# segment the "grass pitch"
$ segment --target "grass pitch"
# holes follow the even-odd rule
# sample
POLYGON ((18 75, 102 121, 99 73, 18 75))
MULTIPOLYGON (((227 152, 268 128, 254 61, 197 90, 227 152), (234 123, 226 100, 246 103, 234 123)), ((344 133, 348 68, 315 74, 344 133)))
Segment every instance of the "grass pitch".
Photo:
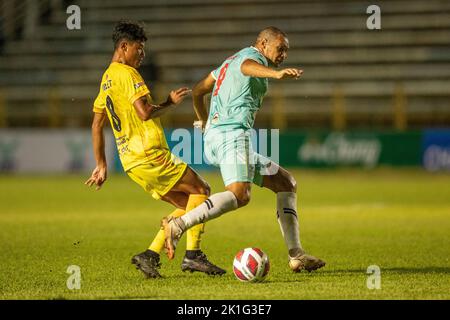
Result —
MULTIPOLYGON (((293 171, 299 184, 299 213, 302 244, 307 251, 324 259, 327 263, 324 269, 311 273, 294 274, 288 269, 286 251, 275 215, 275 196, 269 191, 254 187, 252 200, 248 206, 208 223, 203 239, 203 248, 210 260, 226 269, 228 273, 222 277, 209 277, 203 274, 181 273, 180 266, 186 239, 179 244, 175 260, 170 262, 163 255, 161 272, 165 278, 156 280, 146 280, 130 263, 131 255, 145 250, 158 229, 160 219, 172 210, 169 205, 152 199, 125 175, 111 175, 102 190, 95 192, 82 184, 88 176, 21 177, 17 176, 0 176, 0 299, 275 299, 450 299, 450 174, 429 174, 418 169, 404 170, 379 169, 374 171, 350 170, 324 171, 293 171), (261 247, 268 255, 272 266, 266 282, 254 284, 242 283, 236 280, 232 272, 232 263, 235 253, 247 246, 261 247), (81 271, 81 290, 68 290, 66 283, 69 276, 66 269, 71 265, 78 265, 81 271), (367 267, 377 264, 381 271, 381 289, 367 288, 367 267)), ((202 174, 210 183, 214 192, 224 190, 218 173, 202 174)))

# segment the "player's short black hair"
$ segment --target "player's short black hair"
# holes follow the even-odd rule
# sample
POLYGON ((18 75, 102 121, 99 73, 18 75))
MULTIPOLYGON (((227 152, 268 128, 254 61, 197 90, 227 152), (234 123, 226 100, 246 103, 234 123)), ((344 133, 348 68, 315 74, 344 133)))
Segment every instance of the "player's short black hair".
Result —
POLYGON ((257 38, 257 42, 262 41, 265 37, 266 39, 273 38, 274 38, 280 35, 287 38, 287 34, 285 32, 278 28, 273 26, 269 26, 260 31, 257 38))
POLYGON ((147 37, 143 26, 141 23, 132 21, 125 20, 121 20, 115 25, 113 34, 112 39, 114 44, 114 48, 116 49, 121 40, 125 39, 129 41, 147 41, 147 37))

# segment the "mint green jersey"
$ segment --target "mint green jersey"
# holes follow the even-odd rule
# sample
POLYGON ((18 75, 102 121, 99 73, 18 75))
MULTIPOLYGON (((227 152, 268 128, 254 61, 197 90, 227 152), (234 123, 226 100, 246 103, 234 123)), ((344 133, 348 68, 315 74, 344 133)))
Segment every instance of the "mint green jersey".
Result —
POLYGON ((208 120, 206 127, 206 132, 210 128, 216 128, 222 131, 238 129, 250 129, 253 127, 257 111, 260 109, 263 98, 267 90, 268 82, 268 78, 257 78, 244 75, 241 71, 241 64, 245 61, 249 59, 253 60, 265 66, 268 66, 268 60, 254 47, 247 47, 226 59, 221 66, 211 73, 216 81, 211 96, 210 110, 208 120))

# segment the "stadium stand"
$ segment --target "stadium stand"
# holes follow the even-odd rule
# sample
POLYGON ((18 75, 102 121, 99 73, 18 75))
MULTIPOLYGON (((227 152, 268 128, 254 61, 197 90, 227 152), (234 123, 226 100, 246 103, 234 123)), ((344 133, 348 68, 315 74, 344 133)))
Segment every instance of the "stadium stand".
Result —
MULTIPOLYGON (((154 93, 155 101, 160 101, 169 89, 187 85, 191 86, 238 49, 252 44, 258 31, 264 27, 273 25, 287 31, 291 47, 286 66, 298 66, 306 71, 301 81, 270 82, 269 93, 257 118, 257 127, 296 128, 318 127, 340 129, 367 128, 393 128, 398 129, 445 126, 450 125, 450 2, 443 0, 402 0, 376 1, 381 9, 381 30, 369 30, 366 26, 368 1, 334 0, 315 1, 281 0, 208 0, 110 0, 106 1, 2 0, 1 4, 0 61, 0 125, 6 127, 86 127, 90 125, 92 103, 97 93, 101 75, 110 60, 112 50, 111 33, 115 22, 123 18, 144 21, 150 38, 147 49, 148 61, 143 73, 154 93), (68 30, 66 7, 76 3, 81 9, 81 30, 68 30)), ((191 127, 194 116, 190 101, 186 101, 172 114, 165 118, 166 125, 191 127)))

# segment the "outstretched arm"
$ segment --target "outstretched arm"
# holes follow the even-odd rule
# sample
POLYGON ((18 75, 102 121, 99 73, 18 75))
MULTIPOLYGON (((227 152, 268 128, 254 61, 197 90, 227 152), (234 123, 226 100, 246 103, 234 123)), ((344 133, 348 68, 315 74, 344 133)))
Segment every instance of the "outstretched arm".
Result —
POLYGON ((241 71, 244 75, 253 77, 264 78, 284 79, 289 78, 293 78, 298 79, 304 71, 296 68, 288 68, 277 70, 267 67, 251 59, 248 59, 241 64, 241 71))
POLYGON ((144 121, 154 118, 160 117, 162 115, 173 108, 184 100, 184 98, 192 91, 188 88, 184 87, 176 90, 171 91, 166 101, 158 105, 150 104, 147 96, 144 96, 136 100, 133 104, 135 108, 140 119, 144 121))
POLYGON ((206 108, 204 96, 211 92, 215 84, 215 80, 210 73, 210 74, 194 86, 192 94, 193 98, 193 106, 198 119, 204 123, 206 123, 208 116, 207 108, 206 108))
POLYGON ((93 145, 94 155, 96 162, 96 167, 93 171, 91 176, 85 183, 86 185, 90 186, 97 185, 96 190, 99 190, 107 178, 107 165, 105 153, 105 142, 104 138, 103 129, 106 119, 107 118, 106 113, 94 113, 94 116, 92 126, 92 139, 93 145))

